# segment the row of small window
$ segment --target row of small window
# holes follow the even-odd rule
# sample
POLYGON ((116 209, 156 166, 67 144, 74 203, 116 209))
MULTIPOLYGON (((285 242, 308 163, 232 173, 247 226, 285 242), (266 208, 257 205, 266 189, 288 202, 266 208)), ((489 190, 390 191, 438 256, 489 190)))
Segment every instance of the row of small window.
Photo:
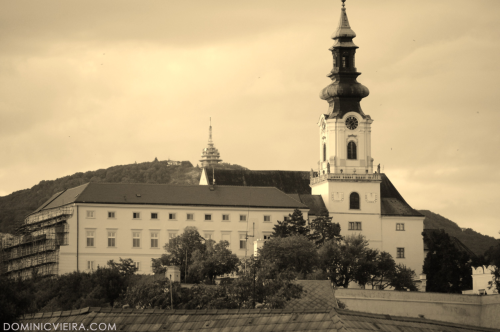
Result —
MULTIPOLYGON (((154 231, 150 233, 150 248, 159 248, 159 231, 154 231)), ((107 246, 113 248, 117 246, 116 239, 116 231, 107 231, 107 246)), ((86 231, 86 243, 87 247, 95 247, 95 235, 96 237, 95 231, 86 231)), ((132 232, 132 248, 141 248, 141 232, 132 232)), ((172 238, 177 236, 177 233, 169 233, 169 237, 172 238)))
MULTIPOLYGON (((141 212, 132 212, 132 219, 141 219, 141 212)), ((177 220, 177 213, 168 213, 168 220, 177 220)), ((87 218, 95 218, 95 211, 87 210, 87 218)), ((239 214, 239 222, 247 222, 247 215, 239 214)), ((213 221, 212 214, 204 214, 204 221, 213 221)), ((108 219, 112 219, 116 218, 116 213, 113 211, 108 211, 108 219)), ((186 213, 186 220, 194 220, 194 213, 186 213)), ((230 214, 222 214, 222 221, 230 221, 230 214)), ((271 215, 263 215, 263 222, 271 222, 271 215)), ((158 213, 153 212, 149 215, 151 219, 159 219, 158 213)))
MULTIPOLYGON (((348 226, 348 230, 362 230, 362 223, 360 222, 349 222, 348 226)), ((396 231, 405 231, 405 224, 403 223, 396 223, 396 231)))
MULTIPOLYGON (((132 248, 141 248, 142 232, 138 231, 132 231, 132 248)), ((114 249, 117 245, 116 240, 116 231, 107 231, 107 246, 114 249)), ((151 231, 150 234, 150 248, 159 248, 159 231, 151 231)), ((95 231, 86 231, 86 241, 87 247, 95 247, 95 231)), ((239 233, 240 249, 246 249, 247 237, 246 233, 239 233)), ((231 244, 231 238, 230 233, 222 233, 221 239, 231 244)), ((213 232, 205 233, 205 240, 212 240, 213 232)), ((177 233, 171 232, 169 235, 169 240, 177 236, 177 233)))

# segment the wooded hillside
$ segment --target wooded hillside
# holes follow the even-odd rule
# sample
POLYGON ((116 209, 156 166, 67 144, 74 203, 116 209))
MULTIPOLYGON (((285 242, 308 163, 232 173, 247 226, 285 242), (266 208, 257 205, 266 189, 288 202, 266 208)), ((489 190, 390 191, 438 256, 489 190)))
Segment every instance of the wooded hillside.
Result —
MULTIPOLYGON (((43 181, 29 189, 21 190, 6 196, 0 197, 0 232, 12 233, 23 221, 26 216, 37 208, 46 201, 54 194, 63 190, 81 185, 88 182, 135 183, 151 183, 181 185, 190 185, 199 183, 202 168, 193 166, 190 161, 182 161, 180 165, 172 165, 171 161, 156 161, 115 166, 105 169, 100 169, 95 171, 81 172, 53 180, 43 181)), ((222 163, 216 167, 231 169, 247 169, 241 166, 222 163)))
POLYGON ((467 228, 463 230, 454 222, 440 215, 427 210, 419 210, 419 212, 425 215, 424 225, 424 229, 442 229, 449 235, 457 238, 458 239, 478 256, 483 254, 492 246, 497 245, 500 241, 492 237, 481 234, 470 228, 467 228))

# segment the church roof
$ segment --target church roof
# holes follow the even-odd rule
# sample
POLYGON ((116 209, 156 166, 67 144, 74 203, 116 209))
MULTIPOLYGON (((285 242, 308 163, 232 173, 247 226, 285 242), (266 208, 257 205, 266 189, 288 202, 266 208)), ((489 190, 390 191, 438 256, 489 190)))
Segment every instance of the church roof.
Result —
POLYGON ((289 194, 289 196, 302 203, 308 206, 310 210, 309 209, 308 215, 321 216, 328 216, 328 210, 325 205, 321 195, 301 194, 289 194))
POLYGON ((238 170, 231 170, 216 168, 205 168, 207 179, 207 183, 212 184, 214 176, 217 185, 246 186, 275 187, 287 194, 311 194, 311 188, 309 187, 310 177, 310 172, 296 171, 266 171, 238 170))
POLYGON ((274 187, 259 187, 225 186, 217 185, 213 191, 210 186, 193 185, 187 186, 178 186, 157 184, 96 183, 92 182, 75 188, 69 189, 53 197, 34 212, 55 208, 72 203, 122 204, 170 205, 205 206, 215 206, 246 207, 307 209, 307 206, 294 199, 274 187))
POLYGON ((381 173, 380 193, 381 199, 381 214, 388 216, 423 216, 421 213, 411 207, 404 199, 389 179, 384 173, 381 173))
MULTIPOLYGON (((305 171, 263 171, 241 170, 232 170, 213 168, 205 168, 208 183, 212 184, 214 176, 218 185, 239 186, 251 186, 274 187, 288 194, 295 194, 290 196, 306 205, 310 208, 310 215, 323 215, 327 214, 327 209, 320 195, 311 195, 310 180, 310 172, 305 171)), ((389 179, 386 174, 382 173, 381 178, 380 190, 381 214, 388 216, 424 216, 409 205, 404 199, 389 179)))

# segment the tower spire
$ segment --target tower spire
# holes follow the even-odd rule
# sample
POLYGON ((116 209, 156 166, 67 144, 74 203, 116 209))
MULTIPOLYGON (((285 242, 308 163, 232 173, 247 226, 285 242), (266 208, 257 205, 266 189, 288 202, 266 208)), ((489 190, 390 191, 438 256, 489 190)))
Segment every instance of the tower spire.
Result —
POLYGON ((212 137, 212 136, 211 116, 209 119, 209 137, 207 147, 203 149, 201 157, 203 158, 200 161, 202 165, 202 167, 211 166, 215 165, 222 161, 220 158, 220 154, 217 148, 215 148, 212 137))
POLYGON ((353 111, 365 116, 359 104, 362 98, 368 96, 369 90, 363 85, 357 82, 356 79, 361 73, 357 72, 355 65, 355 54, 358 47, 353 43, 353 39, 357 36, 350 26, 345 7, 345 0, 342 0, 341 14, 338 27, 332 37, 335 43, 330 49, 333 57, 333 68, 327 76, 331 78, 332 83, 321 91, 320 97, 329 103, 328 118, 337 117, 341 118, 348 112, 353 111))
POLYGON ((209 133, 209 143, 213 142, 212 141, 212 129, 211 122, 211 118, 210 116, 210 120, 209 133))

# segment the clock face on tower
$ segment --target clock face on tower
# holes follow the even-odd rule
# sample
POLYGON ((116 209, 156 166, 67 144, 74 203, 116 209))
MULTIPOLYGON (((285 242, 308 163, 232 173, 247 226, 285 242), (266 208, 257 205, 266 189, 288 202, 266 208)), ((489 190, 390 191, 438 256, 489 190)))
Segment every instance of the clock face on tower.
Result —
POLYGON ((348 117, 345 122, 348 129, 353 130, 357 128, 358 126, 358 120, 354 117, 348 117))

